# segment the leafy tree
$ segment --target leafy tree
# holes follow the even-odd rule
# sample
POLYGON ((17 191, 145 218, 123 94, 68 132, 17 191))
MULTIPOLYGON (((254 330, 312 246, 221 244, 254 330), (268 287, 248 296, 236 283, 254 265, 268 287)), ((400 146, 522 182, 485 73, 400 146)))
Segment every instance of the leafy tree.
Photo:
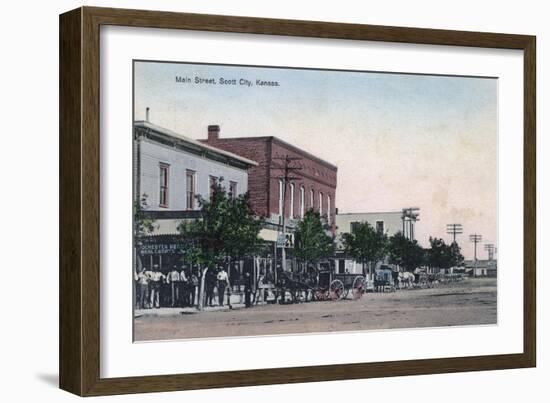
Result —
POLYGON ((202 309, 202 303, 204 292, 204 283, 207 272, 224 263, 230 264, 231 259, 243 258, 254 253, 260 245, 261 241, 258 235, 261 228, 261 221, 255 217, 250 206, 248 195, 233 196, 228 194, 222 184, 223 178, 212 189, 210 201, 199 196, 198 200, 201 211, 201 219, 191 222, 181 222, 178 229, 183 239, 183 259, 187 262, 199 266, 201 281, 199 292, 199 309, 202 309))
POLYGON ((388 245, 388 251, 390 263, 399 265, 407 271, 412 272, 418 267, 422 265, 424 261, 424 257, 425 253, 423 248, 418 244, 416 240, 411 240, 406 237, 400 232, 399 232, 389 238, 388 245))
POLYGON ((462 255, 460 246, 455 242, 452 242, 450 246, 451 252, 450 250, 451 256, 451 267, 454 266, 459 266, 463 265, 464 261, 464 256, 462 255))
MULTIPOLYGON (((259 251, 263 243, 259 235, 262 225, 262 220, 255 216, 250 203, 249 193, 245 193, 235 197, 228 196, 228 207, 224 238, 224 250, 229 264, 232 259, 241 259, 252 256, 259 251)), ((222 188, 221 192, 226 192, 222 188)))
POLYGON ((305 213, 303 218, 297 225, 294 236, 294 254, 298 261, 303 265, 315 264, 322 259, 332 255, 334 250, 334 245, 333 238, 326 233, 319 213, 310 209, 305 213))
POLYGON ((454 242, 450 245, 446 244, 443 239, 430 237, 430 248, 427 252, 427 262, 430 267, 437 268, 447 269, 454 266, 458 266, 462 264, 464 260, 464 258, 461 252, 460 248, 456 242, 454 242))
POLYGON ((154 229, 155 220, 144 215, 144 211, 148 209, 147 198, 148 200, 148 195, 144 193, 139 200, 134 200, 133 213, 134 235, 134 246, 135 260, 138 267, 138 272, 142 266, 141 257, 137 254, 137 250, 143 245, 143 237, 151 233, 154 229))
POLYGON ((343 233, 341 237, 345 252, 362 264, 363 274, 366 274, 366 265, 369 264, 369 272, 372 276, 372 263, 375 263, 385 257, 387 242, 387 236, 384 234, 377 231, 367 222, 358 223, 353 232, 349 233, 343 233))

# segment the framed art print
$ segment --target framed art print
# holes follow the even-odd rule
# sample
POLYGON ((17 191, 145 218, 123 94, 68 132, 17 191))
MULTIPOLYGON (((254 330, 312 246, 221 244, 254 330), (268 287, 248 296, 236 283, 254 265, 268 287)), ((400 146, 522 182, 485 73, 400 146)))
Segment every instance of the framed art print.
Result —
POLYGON ((530 367, 536 363, 535 286, 535 40, 533 36, 82 7, 60 16, 60 387, 82 396, 530 367))

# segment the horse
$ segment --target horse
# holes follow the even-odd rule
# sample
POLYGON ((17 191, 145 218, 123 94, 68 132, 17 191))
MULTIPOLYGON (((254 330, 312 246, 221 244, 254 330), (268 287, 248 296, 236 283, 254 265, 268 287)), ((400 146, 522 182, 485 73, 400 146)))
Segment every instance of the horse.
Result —
POLYGON ((415 280, 415 276, 413 273, 409 272, 400 272, 399 275, 399 280, 400 288, 412 288, 414 284, 415 280))

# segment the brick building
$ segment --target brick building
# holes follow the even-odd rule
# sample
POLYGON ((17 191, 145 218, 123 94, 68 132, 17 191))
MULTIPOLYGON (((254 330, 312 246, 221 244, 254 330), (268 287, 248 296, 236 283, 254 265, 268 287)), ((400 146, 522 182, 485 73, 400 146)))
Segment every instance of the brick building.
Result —
MULTIPOLYGON (((267 225, 271 224, 276 232, 276 226, 280 224, 283 204, 287 223, 291 232, 293 227, 308 209, 312 208, 319 212, 334 234, 335 228, 335 212, 337 177, 337 167, 274 136, 259 137, 220 138, 220 127, 212 124, 208 129, 208 138, 201 141, 215 147, 241 156, 259 163, 249 169, 248 186, 252 206, 257 215, 265 217, 267 225), (283 175, 283 171, 280 167, 284 162, 280 159, 288 156, 292 158, 292 167, 301 168, 292 174, 296 178, 287 185, 285 201, 282 197, 283 191, 282 182, 279 178, 283 175)), ((264 236, 269 236, 264 230, 264 236)))

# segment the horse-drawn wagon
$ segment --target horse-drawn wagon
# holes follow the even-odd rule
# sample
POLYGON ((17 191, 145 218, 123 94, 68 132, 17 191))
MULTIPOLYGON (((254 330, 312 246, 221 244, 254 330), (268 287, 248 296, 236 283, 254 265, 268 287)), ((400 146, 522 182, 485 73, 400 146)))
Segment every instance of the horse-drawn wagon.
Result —
MULTIPOLYGON (((366 284, 365 279, 362 275, 346 273, 335 273, 330 269, 316 269, 312 268, 305 273, 296 274, 289 272, 279 272, 277 280, 275 284, 269 288, 270 292, 274 294, 274 299, 284 303, 289 302, 300 302, 336 300, 342 300, 347 298, 351 295, 351 299, 359 299, 366 290, 366 284), (286 296, 290 296, 289 300, 286 296)), ((261 288, 268 288, 261 285, 261 288)))

